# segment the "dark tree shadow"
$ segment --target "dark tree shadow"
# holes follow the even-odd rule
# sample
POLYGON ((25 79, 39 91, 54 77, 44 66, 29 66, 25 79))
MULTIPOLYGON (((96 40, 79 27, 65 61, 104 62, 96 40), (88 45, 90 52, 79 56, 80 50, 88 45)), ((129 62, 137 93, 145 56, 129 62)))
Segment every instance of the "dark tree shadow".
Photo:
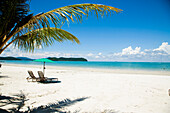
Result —
POLYGON ((0 108, 0 113, 11 113, 6 110, 0 108))
POLYGON ((62 111, 62 108, 67 107, 73 105, 78 102, 84 101, 86 99, 90 97, 81 97, 83 98, 79 98, 74 100, 67 99, 60 101, 57 103, 53 103, 48 105, 40 106, 36 108, 30 109, 29 110, 24 112, 25 113, 54 113, 52 112, 66 113, 65 111, 62 111))
POLYGON ((8 76, 4 76, 0 75, 0 78, 10 78, 8 76))
POLYGON ((3 112, 1 113, 6 112, 12 112, 16 113, 19 112, 20 109, 24 106, 24 102, 27 101, 25 96, 21 91, 21 94, 19 94, 12 96, 6 96, 0 95, 0 113, 3 112), (7 110, 2 109, 1 107, 6 106, 11 104, 14 105, 18 106, 16 108, 12 108, 7 110))
POLYGON ((52 112, 66 113, 66 112, 61 110, 65 107, 66 107, 76 104, 78 102, 84 101, 86 99, 90 97, 86 97, 78 98, 73 100, 67 99, 65 99, 56 103, 49 104, 47 105, 43 105, 32 109, 31 110, 29 106, 28 109, 29 110, 22 112, 24 111, 20 111, 20 110, 24 105, 25 101, 27 101, 27 100, 24 94, 21 92, 22 93, 17 95, 11 96, 6 96, 0 95, 0 113, 54 113, 52 112), (11 104, 16 106, 18 107, 7 109, 2 109, 3 106, 6 106, 11 104))
POLYGON ((61 81, 57 81, 53 80, 52 81, 48 81, 38 82, 39 83, 45 84, 54 83, 61 83, 61 81))

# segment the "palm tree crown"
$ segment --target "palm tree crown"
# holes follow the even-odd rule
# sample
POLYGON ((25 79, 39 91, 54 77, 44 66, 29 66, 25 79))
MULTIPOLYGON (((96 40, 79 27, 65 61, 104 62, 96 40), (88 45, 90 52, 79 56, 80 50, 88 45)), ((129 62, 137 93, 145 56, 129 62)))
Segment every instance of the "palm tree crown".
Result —
POLYGON ((66 22, 69 23, 69 21, 76 22, 82 22, 82 18, 84 14, 85 15, 88 16, 90 12, 94 12, 97 17, 99 16, 97 15, 103 16, 109 14, 122 11, 123 10, 114 7, 98 4, 79 4, 67 6, 55 9, 45 13, 40 13, 34 16, 34 15, 29 13, 29 0, 1 0, 0 3, 0 54, 12 43, 17 47, 21 49, 23 49, 27 51, 34 51, 35 48, 43 47, 51 45, 55 41, 61 42, 65 40, 69 40, 73 42, 79 43, 79 40, 75 36, 68 32, 62 29, 61 30, 62 25, 66 22), (51 26, 56 26, 54 27, 49 27, 51 26))

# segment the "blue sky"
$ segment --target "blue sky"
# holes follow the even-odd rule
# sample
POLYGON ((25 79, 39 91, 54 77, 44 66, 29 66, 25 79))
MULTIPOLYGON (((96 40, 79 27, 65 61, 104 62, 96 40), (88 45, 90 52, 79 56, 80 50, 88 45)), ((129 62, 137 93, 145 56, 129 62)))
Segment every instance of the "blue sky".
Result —
POLYGON ((59 57, 63 56, 68 57, 84 57, 89 60, 102 61, 166 61, 170 62, 170 12, 170 0, 59 0, 40 0, 32 0, 30 4, 30 8, 33 13, 37 14, 41 12, 46 12, 53 9, 68 5, 84 3, 91 3, 102 4, 111 6, 122 9, 123 12, 102 18, 97 19, 95 15, 90 15, 88 19, 84 18, 82 24, 70 23, 68 28, 67 24, 63 26, 63 29, 68 31, 77 37, 78 37, 81 43, 80 45, 70 42, 59 43, 57 42, 51 46, 40 50, 36 50, 33 54, 22 52, 17 52, 20 50, 10 51, 11 47, 2 54, 5 56, 9 55, 18 56, 26 56, 36 58, 44 57, 48 56, 59 57))

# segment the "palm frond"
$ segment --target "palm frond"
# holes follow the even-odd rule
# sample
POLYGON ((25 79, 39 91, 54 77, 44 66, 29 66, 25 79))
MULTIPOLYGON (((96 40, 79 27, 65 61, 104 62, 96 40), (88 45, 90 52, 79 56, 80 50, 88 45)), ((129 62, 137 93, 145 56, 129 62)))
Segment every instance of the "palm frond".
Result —
MULTIPOLYGON (((19 21, 26 17, 28 12, 29 12, 29 8, 28 1, 30 0, 0 0, 0 38, 9 33, 15 26, 19 21)), ((2 40, 1 38, 0 40, 2 40)))
POLYGON ((100 15, 102 16, 114 13, 116 12, 117 13, 122 11, 123 10, 110 6, 109 6, 98 4, 75 4, 77 5, 72 5, 59 8, 55 9, 45 13, 41 13, 34 16, 29 20, 30 21, 18 29, 18 31, 23 30, 23 29, 28 30, 32 29, 35 30, 35 29, 43 27, 44 28, 49 28, 51 26, 49 22, 49 19, 53 25, 55 25, 56 28, 60 28, 67 20, 68 24, 70 20, 73 22, 82 22, 82 19, 83 15, 86 15, 88 18, 89 12, 94 12, 97 17, 100 15))
POLYGON ((62 29, 58 28, 43 28, 39 29, 33 30, 32 31, 25 34, 15 39, 12 40, 16 40, 14 42, 15 46, 18 46, 18 48, 23 49, 27 51, 33 52, 36 47, 37 49, 41 47, 42 47, 42 48, 53 44, 54 41, 63 42, 64 40, 68 40, 74 42, 79 43, 79 41, 75 36, 68 32, 62 29))
MULTIPOLYGON (((45 13, 40 13, 34 16, 31 14, 28 15, 29 8, 27 4, 29 0, 6 0, 14 7, 6 13, 8 13, 6 17, 6 18, 11 17, 8 23, 8 19, 5 19, 7 21, 6 22, 2 21, 0 21, 0 25, 2 25, 2 27, 0 27, 0 54, 11 44, 14 42, 16 46, 17 46, 22 49, 24 49, 28 51, 34 51, 34 48, 37 48, 51 45, 54 41, 55 40, 61 42, 64 40, 71 40, 71 41, 79 43, 79 41, 76 37, 69 33, 61 29, 60 29, 65 22, 82 22, 83 15, 87 16, 88 18, 89 13, 93 13, 98 17, 99 15, 103 17, 105 15, 121 12, 123 10, 110 6, 109 6, 98 4, 79 4, 67 6, 55 9, 45 13), (14 16, 9 15, 11 10, 14 16), (12 37, 12 41, 7 44, 7 43, 12 37), (55 28, 51 28, 50 26, 53 26, 54 24, 55 28), (14 4, 11 2, 14 1, 14 4)), ((8 4, 5 0, 1 0, 4 2, 0 2, 0 5, 4 5, 5 6, 2 11, 1 9, 0 11, 0 15, 4 16, 5 9, 8 4)), ((0 20, 5 20, 4 19, 4 18, 0 18, 0 20)))

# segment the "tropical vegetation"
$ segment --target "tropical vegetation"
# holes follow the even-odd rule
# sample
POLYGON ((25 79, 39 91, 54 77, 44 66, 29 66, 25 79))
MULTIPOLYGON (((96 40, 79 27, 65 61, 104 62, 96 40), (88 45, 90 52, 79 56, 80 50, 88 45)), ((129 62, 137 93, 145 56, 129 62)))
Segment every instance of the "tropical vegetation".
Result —
POLYGON ((70 21, 75 22, 82 22, 82 18, 84 14, 85 16, 89 17, 89 13, 94 13, 97 17, 100 16, 108 15, 109 14, 121 12, 123 10, 110 6, 109 6, 98 4, 89 4, 91 3, 81 4, 71 5, 63 7, 58 8, 44 13, 40 13, 35 15, 31 13, 29 8, 30 2, 30 0, 1 0, 0 3, 0 55, 9 45, 13 44, 20 49, 26 50, 27 51, 32 52, 36 49, 45 47, 53 44, 54 41, 63 42, 64 40, 68 40, 74 42, 79 43, 79 39, 70 33, 62 29, 62 25, 66 22, 69 23, 70 21))

